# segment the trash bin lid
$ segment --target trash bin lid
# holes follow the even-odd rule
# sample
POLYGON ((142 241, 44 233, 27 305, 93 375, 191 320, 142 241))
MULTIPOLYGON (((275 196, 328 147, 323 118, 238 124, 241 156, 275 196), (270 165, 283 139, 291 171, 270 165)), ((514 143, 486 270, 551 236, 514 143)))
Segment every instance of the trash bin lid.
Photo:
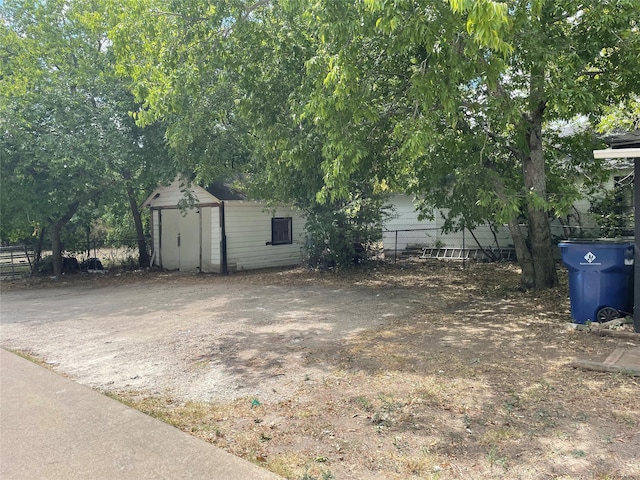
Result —
POLYGON ((621 244, 634 243, 635 241, 634 237, 620 237, 618 238, 572 238, 560 241, 559 245, 564 244, 621 244))

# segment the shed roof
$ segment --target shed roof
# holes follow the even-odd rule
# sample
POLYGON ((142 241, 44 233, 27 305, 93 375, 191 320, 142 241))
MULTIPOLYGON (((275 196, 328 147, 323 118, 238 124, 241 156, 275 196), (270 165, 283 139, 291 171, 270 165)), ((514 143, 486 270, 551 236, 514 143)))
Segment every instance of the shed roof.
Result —
POLYGON ((224 184, 221 182, 216 182, 206 187, 206 191, 215 197, 219 200, 223 201, 228 200, 245 200, 247 199, 246 195, 238 191, 233 189, 229 186, 224 184))
POLYGON ((189 194, 195 199, 195 204, 224 201, 242 201, 247 200, 247 196, 243 193, 234 189, 229 186, 219 182, 214 183, 205 188, 203 188, 196 184, 189 184, 178 177, 174 181, 167 185, 160 185, 151 193, 143 204, 148 207, 171 207, 179 204, 179 202, 189 194))

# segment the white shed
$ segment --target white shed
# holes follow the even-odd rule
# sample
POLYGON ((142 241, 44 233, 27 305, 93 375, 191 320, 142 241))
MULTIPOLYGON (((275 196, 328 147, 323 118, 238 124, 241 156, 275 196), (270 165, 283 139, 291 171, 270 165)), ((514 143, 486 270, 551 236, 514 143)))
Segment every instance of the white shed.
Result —
POLYGON ((145 200, 145 205, 150 208, 153 257, 152 265, 171 270, 222 273, 271 267, 296 265, 301 263, 304 252, 304 220, 298 212, 287 206, 271 207, 261 202, 249 200, 242 194, 218 183, 206 188, 177 180, 166 186, 160 186, 145 200), (187 188, 194 200, 192 208, 179 208, 184 201, 187 188))

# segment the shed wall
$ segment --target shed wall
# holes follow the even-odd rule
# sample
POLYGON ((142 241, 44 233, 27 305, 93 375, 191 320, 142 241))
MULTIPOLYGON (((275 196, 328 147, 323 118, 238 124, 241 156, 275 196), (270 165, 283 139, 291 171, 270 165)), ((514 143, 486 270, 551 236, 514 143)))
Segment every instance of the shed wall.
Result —
POLYGON ((290 208, 282 207, 273 210, 265 210, 265 206, 257 202, 241 201, 226 201, 225 206, 225 216, 227 243, 227 255, 229 270, 245 270, 279 266, 295 265, 301 263, 304 245, 304 220, 297 212, 290 208), (272 217, 292 217, 292 244, 276 245, 270 245, 271 239, 271 221, 272 217))
POLYGON ((201 268, 202 272, 209 273, 218 273, 221 271, 220 264, 220 234, 219 211, 219 206, 202 208, 201 224, 202 246, 201 268))
POLYGON ((212 269, 211 271, 219 273, 221 272, 221 265, 222 261, 221 256, 221 236, 220 213, 220 207, 216 207, 211 209, 211 216, 209 233, 211 249, 207 251, 210 253, 209 260, 212 269))

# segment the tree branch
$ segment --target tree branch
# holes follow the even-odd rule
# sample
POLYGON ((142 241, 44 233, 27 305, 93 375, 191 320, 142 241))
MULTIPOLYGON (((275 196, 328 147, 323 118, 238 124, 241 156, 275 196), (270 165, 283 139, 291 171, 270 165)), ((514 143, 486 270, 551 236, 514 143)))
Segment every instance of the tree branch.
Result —
MULTIPOLYGON (((521 150, 505 141, 506 140, 496 134, 486 127, 481 127, 483 132, 489 137, 497 144, 502 145, 513 155, 518 159, 522 161, 526 158, 525 154, 521 150)), ((468 131, 471 131, 471 128, 469 124, 466 120, 463 120, 468 131)))
POLYGON ((70 204, 65 214, 61 218, 56 221, 50 217, 48 219, 50 224, 56 226, 60 228, 68 223, 71 219, 78 209, 80 205, 80 200, 76 200, 70 204))

